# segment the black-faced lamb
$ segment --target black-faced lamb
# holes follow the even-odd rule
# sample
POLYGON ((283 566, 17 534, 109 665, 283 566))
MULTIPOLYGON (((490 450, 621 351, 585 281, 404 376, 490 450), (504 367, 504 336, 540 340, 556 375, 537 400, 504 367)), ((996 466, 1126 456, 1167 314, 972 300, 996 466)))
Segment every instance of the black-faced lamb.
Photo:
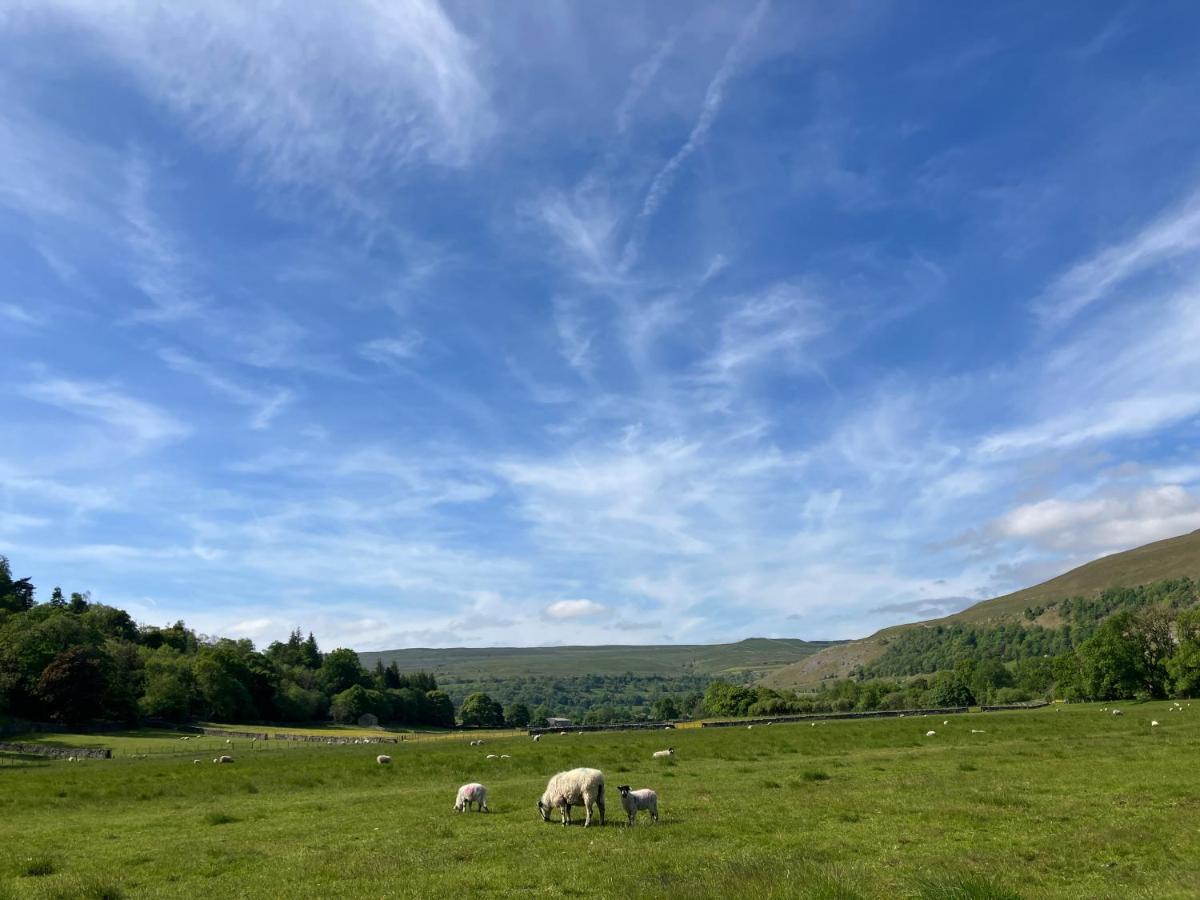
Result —
POLYGON ((382 765, 386 765, 391 764, 392 760, 391 756, 382 754, 376 757, 377 764, 382 765))
POLYGON ((463 785, 459 788, 454 806, 454 810, 458 812, 471 811, 472 802, 476 804, 478 811, 489 812, 486 800, 487 794, 486 787, 478 783, 469 783, 463 785))
POLYGON ((663 758, 667 758, 673 756, 675 752, 673 747, 670 747, 664 750, 660 750, 653 752, 652 756, 656 759, 663 758))
POLYGON ((641 810, 647 810, 653 822, 658 822, 657 795, 655 791, 645 788, 634 791, 627 785, 618 786, 622 806, 628 817, 628 825, 634 826, 637 812, 641 810))
POLYGON ((605 825, 604 775, 600 770, 589 768, 577 768, 555 774, 550 780, 538 804, 538 809, 543 821, 550 822, 550 813, 555 807, 561 811, 561 822, 564 827, 571 821, 571 806, 582 805, 586 812, 584 826, 589 826, 592 821, 593 804, 599 809, 599 825, 605 825))

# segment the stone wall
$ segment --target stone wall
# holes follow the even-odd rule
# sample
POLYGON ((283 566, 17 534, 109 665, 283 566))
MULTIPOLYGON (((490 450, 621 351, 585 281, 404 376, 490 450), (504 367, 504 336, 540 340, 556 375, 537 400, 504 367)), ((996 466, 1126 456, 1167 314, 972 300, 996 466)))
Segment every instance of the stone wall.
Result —
POLYGON ((70 757, 96 759, 111 759, 112 751, 106 748, 82 748, 60 747, 37 744, 14 742, 0 742, 0 751, 11 752, 53 758, 65 759, 70 757))

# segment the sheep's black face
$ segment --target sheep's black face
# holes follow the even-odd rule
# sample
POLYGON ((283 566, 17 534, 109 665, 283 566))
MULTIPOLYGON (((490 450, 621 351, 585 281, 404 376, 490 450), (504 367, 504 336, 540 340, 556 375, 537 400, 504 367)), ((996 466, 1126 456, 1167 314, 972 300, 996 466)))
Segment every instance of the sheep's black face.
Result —
POLYGON ((549 822, 549 812, 542 801, 540 799, 537 805, 539 814, 544 822, 549 822))
POLYGON ((618 790, 622 797, 626 796, 631 791, 631 787, 628 785, 618 786, 618 790))

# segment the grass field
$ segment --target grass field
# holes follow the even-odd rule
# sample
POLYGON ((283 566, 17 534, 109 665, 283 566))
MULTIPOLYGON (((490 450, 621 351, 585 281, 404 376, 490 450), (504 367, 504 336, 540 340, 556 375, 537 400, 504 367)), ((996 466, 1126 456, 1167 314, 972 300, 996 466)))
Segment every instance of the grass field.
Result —
MULTIPOLYGON (((385 897, 567 895, 687 897, 1194 897, 1200 895, 1200 778, 1200 706, 1175 713, 1159 703, 1123 706, 1125 716, 1113 717, 1095 706, 959 716, 948 719, 920 718, 665 732, 489 739, 483 748, 449 740, 389 747, 394 766, 375 765, 376 747, 304 745, 285 751, 237 751, 235 765, 192 764, 190 756, 172 754, 104 761, 35 763, 0 769, 0 897, 385 897), (550 773, 578 765, 597 766, 608 775, 608 826, 588 829, 542 824, 534 806, 550 773), (656 826, 622 827, 616 784, 658 789, 663 820, 656 826), (450 809, 458 784, 477 779, 489 786, 491 815, 455 815, 450 809), (670 742, 678 751, 672 760, 652 760, 649 754, 670 742), (485 760, 485 753, 511 753, 509 760, 485 760)), ((168 744, 178 737, 145 734, 142 742, 168 744)))

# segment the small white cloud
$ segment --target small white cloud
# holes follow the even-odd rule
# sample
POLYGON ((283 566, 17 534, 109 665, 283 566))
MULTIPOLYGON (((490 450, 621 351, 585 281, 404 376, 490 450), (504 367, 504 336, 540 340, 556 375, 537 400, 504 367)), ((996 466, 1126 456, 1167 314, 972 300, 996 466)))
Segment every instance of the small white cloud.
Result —
POLYGON ((543 613, 547 618, 563 620, 588 617, 597 615, 606 611, 607 606, 588 599, 559 600, 544 607, 543 613))
POLYGON ((415 355, 423 340, 420 334, 412 332, 399 338, 383 338, 372 340, 360 346, 359 351, 360 355, 369 360, 381 364, 389 364, 409 360, 415 355))

